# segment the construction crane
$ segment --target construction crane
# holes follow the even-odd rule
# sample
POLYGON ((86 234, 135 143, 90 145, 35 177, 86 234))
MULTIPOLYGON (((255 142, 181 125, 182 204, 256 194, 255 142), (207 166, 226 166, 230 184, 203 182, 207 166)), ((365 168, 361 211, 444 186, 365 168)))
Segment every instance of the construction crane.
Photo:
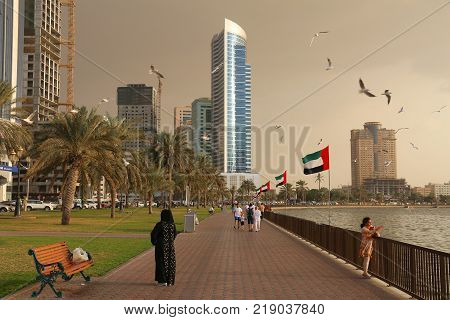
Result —
POLYGON ((164 79, 164 77, 152 64, 150 68, 149 74, 155 74, 158 80, 157 100, 156 111, 156 131, 160 133, 161 121, 161 102, 162 84, 162 80, 160 79, 164 79))
POLYGON ((68 32, 66 41, 61 41, 61 45, 62 44, 66 45, 67 49, 67 59, 66 64, 61 64, 60 67, 66 68, 66 90, 67 90, 65 103, 60 103, 60 105, 66 107, 66 112, 71 112, 74 107, 74 72, 75 50, 75 0, 63 0, 60 2, 62 6, 67 7, 68 32))

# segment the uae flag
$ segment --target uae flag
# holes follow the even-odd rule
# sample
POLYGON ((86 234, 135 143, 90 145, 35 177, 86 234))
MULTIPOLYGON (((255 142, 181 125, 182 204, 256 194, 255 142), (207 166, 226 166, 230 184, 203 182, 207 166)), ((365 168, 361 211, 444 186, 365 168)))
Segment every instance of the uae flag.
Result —
POLYGON ((259 188, 259 193, 268 192, 266 191, 270 190, 270 181, 268 182, 259 188))
POLYGON ((308 155, 303 158, 302 159, 304 166, 304 174, 307 175, 318 173, 320 172, 329 170, 329 147, 327 146, 326 148, 317 152, 308 155))
POLYGON ((276 187, 283 186, 281 185, 286 185, 287 183, 287 171, 284 171, 284 173, 274 178, 278 181, 277 182, 276 187))

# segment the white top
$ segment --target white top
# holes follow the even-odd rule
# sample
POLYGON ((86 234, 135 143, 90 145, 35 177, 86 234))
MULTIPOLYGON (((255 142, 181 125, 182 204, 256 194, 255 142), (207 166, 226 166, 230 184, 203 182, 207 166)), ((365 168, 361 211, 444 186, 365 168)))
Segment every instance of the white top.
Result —
POLYGON ((239 206, 238 208, 235 208, 234 211, 234 216, 236 217, 240 217, 242 212, 242 210, 239 206))
POLYGON ((256 219, 260 219, 261 217, 261 212, 257 207, 254 211, 254 218, 256 219))

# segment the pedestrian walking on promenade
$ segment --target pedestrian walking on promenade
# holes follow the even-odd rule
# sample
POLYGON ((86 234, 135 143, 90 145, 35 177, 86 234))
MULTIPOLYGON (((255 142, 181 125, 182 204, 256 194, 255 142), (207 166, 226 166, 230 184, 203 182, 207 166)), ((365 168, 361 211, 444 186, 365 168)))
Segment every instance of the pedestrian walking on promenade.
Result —
POLYGON ((257 232, 261 230, 261 220, 262 214, 259 208, 257 207, 255 207, 254 214, 254 228, 255 232, 257 232))
POLYGON ((249 232, 251 232, 253 231, 254 217, 254 212, 255 208, 251 202, 247 210, 247 220, 249 232))
POLYGON ((262 221, 264 217, 265 207, 264 203, 261 203, 259 208, 261 212, 261 219, 262 221))
POLYGON ((176 237, 177 233, 172 213, 168 208, 161 211, 161 221, 157 223, 151 233, 151 242, 155 247, 155 259, 156 263, 155 280, 160 286, 171 286, 175 284, 176 262, 174 241, 176 237))
POLYGON ((240 226, 243 228, 241 229, 245 229, 245 222, 246 216, 246 212, 243 212, 245 211, 241 209, 241 213, 240 226))
POLYGON ((372 224, 372 221, 370 217, 365 217, 362 222, 361 227, 361 242, 359 255, 363 258, 363 265, 362 263, 363 272, 362 276, 365 278, 370 278, 368 271, 370 260, 373 250, 373 245, 374 239, 380 237, 380 232, 383 228, 383 226, 374 227, 372 224))
POLYGON ((238 204, 233 208, 234 220, 234 229, 238 229, 239 231, 240 226, 242 211, 239 204, 238 204))

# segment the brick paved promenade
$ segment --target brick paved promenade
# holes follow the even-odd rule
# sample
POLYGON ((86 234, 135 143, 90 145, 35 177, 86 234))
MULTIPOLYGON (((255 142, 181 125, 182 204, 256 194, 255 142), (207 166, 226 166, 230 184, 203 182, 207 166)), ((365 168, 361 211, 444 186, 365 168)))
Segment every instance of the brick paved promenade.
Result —
MULTIPOLYGON (((65 299, 396 299, 408 297, 393 288, 388 288, 376 279, 365 280, 360 278, 360 272, 312 246, 283 232, 268 222, 262 221, 262 232, 235 231, 232 226, 232 214, 217 214, 202 222, 195 234, 182 234, 176 239, 177 262, 176 283, 174 287, 158 287, 154 285, 154 253, 151 249, 101 278, 93 278, 91 283, 84 285, 78 277, 67 283, 58 280, 57 287, 63 290, 65 299)), ((7 297, 7 299, 28 299, 36 284, 7 297)), ((39 299, 54 299, 50 289, 46 288, 39 299)))

